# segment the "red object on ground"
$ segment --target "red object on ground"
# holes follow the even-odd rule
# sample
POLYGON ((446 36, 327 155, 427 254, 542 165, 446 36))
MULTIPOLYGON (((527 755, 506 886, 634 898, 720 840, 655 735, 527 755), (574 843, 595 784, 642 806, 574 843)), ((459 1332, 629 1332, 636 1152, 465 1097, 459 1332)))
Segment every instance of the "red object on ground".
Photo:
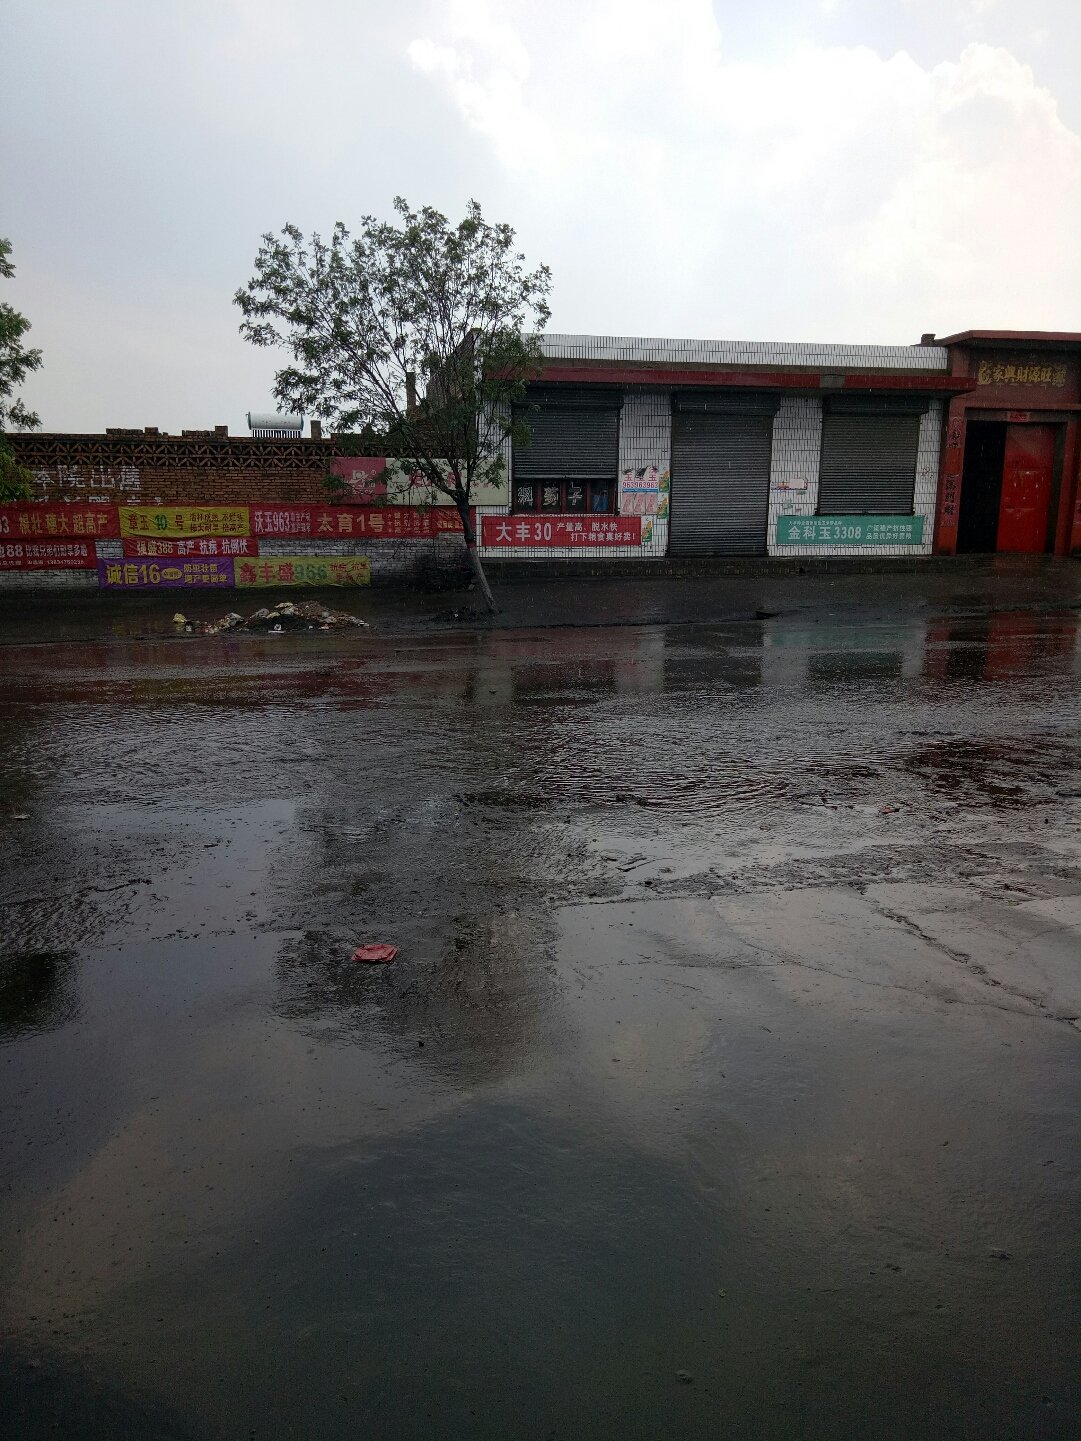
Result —
POLYGON ((390 944, 380 943, 361 945, 353 952, 352 961, 373 963, 388 962, 394 959, 398 953, 398 947, 390 944))

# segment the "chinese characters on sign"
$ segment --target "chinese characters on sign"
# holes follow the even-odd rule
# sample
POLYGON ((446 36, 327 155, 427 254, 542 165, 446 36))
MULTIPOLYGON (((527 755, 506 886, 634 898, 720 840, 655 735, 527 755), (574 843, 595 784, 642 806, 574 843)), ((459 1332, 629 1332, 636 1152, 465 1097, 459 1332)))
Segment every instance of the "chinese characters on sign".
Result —
POLYGON ((977 385, 1022 384, 1049 386, 1060 388, 1066 386, 1068 374, 1066 364, 1006 364, 982 361, 977 368, 977 385))
MULTIPOLYGON (((364 507, 319 505, 303 506, 253 507, 251 511, 251 532, 253 536, 284 538, 332 538, 422 539, 446 532, 461 534, 461 523, 456 510, 444 507, 428 509, 399 506, 364 507)), ((475 511, 470 510, 471 521, 475 526, 475 511)))
POLYGON ((260 587, 286 585, 336 586, 366 585, 370 583, 370 560, 366 557, 351 557, 277 556, 256 561, 239 560, 235 562, 235 579, 237 587, 260 587))
POLYGON ((153 557, 204 557, 227 556, 257 556, 259 552, 259 542, 253 538, 243 536, 239 537, 206 537, 176 540, 138 537, 122 539, 123 556, 136 558, 153 557))
POLYGON ((65 537, 94 539, 115 537, 119 534, 116 507, 104 504, 48 504, 26 503, 0 507, 0 539, 65 537))
POLYGON ((233 560, 218 558, 200 560, 178 559, 171 561, 98 560, 97 565, 100 589, 109 590, 194 587, 231 587, 233 583, 233 560))
POLYGON ((858 516, 782 516, 777 519, 776 539, 779 544, 905 545, 922 543, 924 516, 910 516, 862 515, 858 516))
POLYGON ((642 519, 638 516, 605 517, 562 515, 542 516, 485 516, 482 520, 482 545, 486 547, 536 547, 639 546, 642 538, 642 519))
POLYGON ((96 563, 96 548, 92 542, 55 540, 39 541, 7 541, 0 539, 0 570, 77 569, 93 569, 96 563))
POLYGON ((119 506, 120 534, 126 537, 148 537, 184 538, 194 536, 245 536, 249 534, 249 507, 245 506, 167 506, 161 507, 139 506, 119 506))

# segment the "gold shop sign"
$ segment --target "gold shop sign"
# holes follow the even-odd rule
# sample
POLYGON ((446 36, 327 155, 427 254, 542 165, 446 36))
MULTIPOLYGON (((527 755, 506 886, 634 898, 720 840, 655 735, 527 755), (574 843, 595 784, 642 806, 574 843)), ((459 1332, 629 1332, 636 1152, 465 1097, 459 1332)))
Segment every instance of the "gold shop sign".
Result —
POLYGON ((1015 364, 985 362, 980 362, 977 373, 977 385, 988 385, 1015 384, 1036 385, 1061 388, 1067 384, 1067 367, 1063 364, 1041 364, 1035 363, 1015 364))

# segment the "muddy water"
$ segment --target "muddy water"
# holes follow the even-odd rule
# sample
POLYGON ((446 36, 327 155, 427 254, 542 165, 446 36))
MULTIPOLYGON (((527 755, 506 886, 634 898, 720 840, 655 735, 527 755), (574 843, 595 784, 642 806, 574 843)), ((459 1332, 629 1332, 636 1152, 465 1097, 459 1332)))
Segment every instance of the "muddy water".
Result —
POLYGON ((1075 1437, 1081 1430, 1078 1384, 1081 1079, 1081 652, 1075 608, 957 613, 931 606, 890 618, 822 612, 733 624, 335 637, 45 641, 0 649, 0 1120, 4 1184, 0 1196, 0 1399, 19 1436, 113 1437, 1075 1437), (384 969, 349 962, 359 940, 393 940, 402 954, 384 969))

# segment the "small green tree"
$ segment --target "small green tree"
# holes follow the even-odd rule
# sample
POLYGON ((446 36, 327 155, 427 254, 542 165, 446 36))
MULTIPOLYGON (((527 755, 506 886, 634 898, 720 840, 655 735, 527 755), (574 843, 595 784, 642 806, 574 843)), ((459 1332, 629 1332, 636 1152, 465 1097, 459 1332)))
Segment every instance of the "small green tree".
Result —
POLYGON ((528 271, 508 225, 487 223, 474 200, 456 227, 431 206, 414 212, 401 197, 395 199, 396 224, 365 217, 355 240, 339 221, 327 242, 314 233, 308 243, 296 226, 286 225, 278 236, 265 234, 255 262, 255 276, 234 297, 244 316, 240 333, 255 345, 287 347, 294 362, 275 375, 274 395, 286 409, 313 414, 341 431, 365 425, 395 438, 398 453, 431 490, 450 499, 458 511, 473 572, 490 611, 495 605, 478 555, 470 508, 476 487, 502 479, 502 445, 513 432, 513 404, 542 363, 538 337, 549 316, 550 271, 544 266, 528 271))
MULTIPOLYGON (((30 499, 32 495, 32 477, 25 467, 19 465, 4 432, 13 426, 23 429, 34 429, 41 423, 37 414, 28 410, 20 399, 9 399, 16 386, 20 384, 28 373, 38 369, 42 364, 41 350, 24 348, 22 338, 30 327, 30 322, 21 314, 5 303, 0 302, 0 503, 30 499)), ((14 267, 9 258, 12 249, 10 241, 0 237, 0 278, 11 278, 14 274, 14 267)))

